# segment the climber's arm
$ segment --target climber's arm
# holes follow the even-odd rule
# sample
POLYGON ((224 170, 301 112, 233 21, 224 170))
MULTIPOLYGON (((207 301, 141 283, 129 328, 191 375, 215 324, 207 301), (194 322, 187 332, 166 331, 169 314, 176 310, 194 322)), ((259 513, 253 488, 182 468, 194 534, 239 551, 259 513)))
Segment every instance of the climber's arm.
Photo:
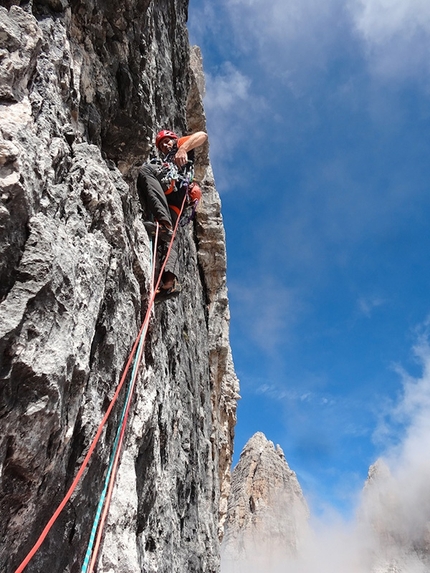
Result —
POLYGON ((204 144, 207 140, 207 135, 204 131, 200 131, 193 134, 179 142, 179 148, 175 156, 175 163, 180 167, 186 164, 188 160, 188 156, 187 152, 199 147, 204 144))

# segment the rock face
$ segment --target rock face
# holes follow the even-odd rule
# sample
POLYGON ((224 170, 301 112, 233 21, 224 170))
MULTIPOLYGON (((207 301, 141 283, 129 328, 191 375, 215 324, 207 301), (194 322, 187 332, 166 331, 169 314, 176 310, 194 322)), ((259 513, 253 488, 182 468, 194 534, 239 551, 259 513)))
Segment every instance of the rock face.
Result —
POLYGON ((264 434, 258 432, 250 439, 242 451, 239 462, 234 469, 222 550, 222 572, 227 573, 244 573, 250 571, 273 571, 287 559, 297 554, 301 541, 307 531, 308 509, 295 474, 288 466, 281 448, 268 441, 264 434))
POLYGON ((428 511, 430 500, 428 492, 428 482, 419 487, 419 483, 411 483, 410 478, 407 483, 402 483, 401 477, 394 478, 384 460, 379 460, 369 468, 368 478, 365 485, 363 503, 360 518, 362 527, 370 530, 369 537, 372 541, 372 573, 427 573, 430 569, 430 522, 428 518, 428 511))
MULTIPOLYGON (((201 99, 203 76, 198 49, 190 53, 186 28, 187 0, 127 0, 121 3, 104 0, 2 0, 0 8, 0 334, 0 571, 13 572, 29 551, 69 487, 115 391, 146 309, 151 275, 151 244, 142 224, 143 216, 135 186, 137 168, 148 156, 154 132, 163 126, 184 132, 206 127, 201 99)), ((153 312, 125 444, 97 570, 101 573, 216 572, 219 568, 219 533, 225 516, 238 386, 232 363, 228 333, 229 314, 225 275, 226 257, 220 204, 205 146, 198 154, 197 174, 205 195, 194 223, 180 229, 183 294, 178 298, 158 305, 153 312)), ((80 572, 124 398, 122 392, 79 486, 25 571, 80 572)))

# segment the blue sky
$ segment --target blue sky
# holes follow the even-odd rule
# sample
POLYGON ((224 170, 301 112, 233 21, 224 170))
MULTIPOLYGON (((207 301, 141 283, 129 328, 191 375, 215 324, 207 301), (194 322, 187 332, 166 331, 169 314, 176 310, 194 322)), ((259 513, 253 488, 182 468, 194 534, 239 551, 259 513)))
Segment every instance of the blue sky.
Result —
POLYGON ((235 463, 246 441, 258 430, 283 448, 289 464, 296 473, 313 510, 318 513, 331 506, 349 515, 372 462, 405 441, 413 421, 398 412, 406 397, 405 380, 420 379, 427 356, 427 320, 430 313, 430 3, 426 0, 271 0, 190 0, 189 19, 190 40, 202 48, 207 85, 205 104, 215 178, 222 200, 227 242, 232 350, 241 389, 235 445, 235 463))

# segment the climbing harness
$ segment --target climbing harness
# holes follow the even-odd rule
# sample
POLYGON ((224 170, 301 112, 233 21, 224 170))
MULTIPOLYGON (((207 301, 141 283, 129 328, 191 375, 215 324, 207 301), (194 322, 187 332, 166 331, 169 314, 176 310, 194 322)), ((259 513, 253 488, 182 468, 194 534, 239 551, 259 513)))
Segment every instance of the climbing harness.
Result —
MULTIPOLYGON (((179 169, 173 160, 177 151, 176 147, 162 158, 153 158, 149 163, 158 169, 157 178, 162 186, 165 195, 169 196, 174 193, 181 193, 185 194, 187 198, 186 205, 191 207, 191 213, 181 220, 181 226, 184 226, 194 219, 197 207, 202 195, 200 187, 194 180, 194 162, 190 159, 183 168, 179 169)), ((179 207, 170 200, 169 206, 176 214, 179 217, 182 212, 179 207)))
MULTIPOLYGON (((92 573, 96 561, 104 526, 108 512, 113 489, 128 418, 147 333, 156 294, 161 283, 161 279, 168 260, 179 225, 180 217, 177 218, 173 233, 155 285, 155 264, 152 260, 152 272, 150 296, 147 310, 141 327, 132 348, 118 386, 103 418, 100 423, 86 455, 67 493, 48 522, 34 545, 14 573, 22 573, 41 546, 52 527, 74 492, 80 481, 93 453, 108 419, 123 387, 134 356, 134 363, 125 401, 113 447, 102 493, 97 508, 81 573, 92 573)), ((182 204, 181 214, 185 206, 187 195, 185 194, 182 204)), ((157 242, 159 226, 157 224, 156 237, 157 242)))
MULTIPOLYGON (((165 195, 169 195, 174 192, 184 192, 187 198, 187 206, 192 206, 191 214, 181 220, 181 226, 187 225, 190 221, 194 219, 197 207, 202 195, 200 187, 194 180, 194 162, 189 160, 184 168, 180 172, 173 159, 178 149, 174 149, 165 156, 163 164, 166 170, 167 176, 171 178, 169 186, 165 192, 165 195), (170 168, 167 170, 167 165, 170 168)), ((169 203, 169 207, 175 211, 179 216, 179 209, 175 206, 169 203)))
POLYGON ((177 151, 176 149, 175 149, 164 157, 164 159, 157 158, 153 158, 149 163, 157 169, 157 178, 162 186, 165 194, 168 195, 174 192, 183 190, 188 188, 194 178, 194 165, 192 160, 188 160, 187 164, 180 168, 174 163, 173 159, 177 151))

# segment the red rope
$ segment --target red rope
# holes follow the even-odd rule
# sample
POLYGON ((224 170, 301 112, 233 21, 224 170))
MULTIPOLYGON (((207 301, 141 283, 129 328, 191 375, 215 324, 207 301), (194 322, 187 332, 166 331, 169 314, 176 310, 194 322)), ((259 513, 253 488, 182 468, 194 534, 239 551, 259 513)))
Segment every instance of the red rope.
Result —
MULTIPOLYGON (((136 375, 133 381, 129 396, 129 400, 124 417, 124 421, 122 426, 119 440, 106 499, 99 525, 96 539, 91 560, 89 566, 88 573, 92 573, 94 567, 96 563, 99 549, 106 519, 108 514, 111 499, 115 482, 120 456, 123 441, 135 385, 137 377, 137 369, 136 375)), ((160 271, 157 283, 151 296, 150 303, 151 309, 154 303, 155 296, 159 287, 163 273, 167 263, 177 231, 181 214, 185 205, 186 195, 185 195, 178 218, 175 225, 167 253, 160 271)), ((142 344, 136 359, 139 364, 143 350, 145 344, 142 344)), ((156 234, 155 249, 156 251, 157 238, 156 234)), ((144 334, 145 341, 147 329, 144 334)), ((155 259, 153 267, 155 270, 155 259)), ((158 223, 157 225, 157 235, 158 233, 158 223)))
MULTIPOLYGON (((180 218, 178 216, 164 261, 159 274, 157 282, 151 294, 150 299, 144 320, 134 343, 118 386, 110 404, 99 426, 95 436, 83 461, 67 493, 46 525, 38 539, 28 554, 16 570, 15 573, 22 573, 30 561, 39 549, 55 522, 69 500, 76 488, 87 466, 97 444, 106 423, 117 400, 125 381, 135 352, 143 332, 147 329, 156 294, 161 282, 162 275, 166 266, 177 230, 180 218)), ((185 204, 186 196, 185 194, 181 209, 181 214, 185 204)), ((121 450, 122 437, 119 445, 118 452, 121 450)), ((126 415, 128 418, 128 410, 126 415)))

